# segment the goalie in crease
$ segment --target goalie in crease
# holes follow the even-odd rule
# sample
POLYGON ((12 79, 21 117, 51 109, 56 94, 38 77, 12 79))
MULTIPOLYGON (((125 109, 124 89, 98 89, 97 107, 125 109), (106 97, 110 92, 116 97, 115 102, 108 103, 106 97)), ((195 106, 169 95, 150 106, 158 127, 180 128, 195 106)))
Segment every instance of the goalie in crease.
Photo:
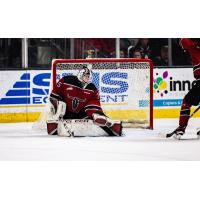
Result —
POLYGON ((105 115, 101 107, 99 93, 97 89, 93 83, 91 83, 92 75, 91 65, 89 63, 87 66, 80 70, 77 76, 72 75, 66 76, 60 79, 55 87, 52 91, 50 95, 50 109, 49 118, 47 121, 47 131, 49 135, 72 136, 73 134, 76 136, 72 128, 68 126, 67 120, 78 119, 88 119, 93 121, 97 126, 101 127, 102 131, 105 132, 105 135, 112 136, 122 136, 122 126, 121 121, 117 120, 112 120, 105 115))

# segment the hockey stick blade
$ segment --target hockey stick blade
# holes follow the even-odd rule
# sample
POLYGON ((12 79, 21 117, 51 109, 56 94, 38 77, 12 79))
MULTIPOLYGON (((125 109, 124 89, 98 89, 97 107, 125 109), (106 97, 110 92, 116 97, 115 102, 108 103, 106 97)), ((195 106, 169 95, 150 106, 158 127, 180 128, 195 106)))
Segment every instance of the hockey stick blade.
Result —
MULTIPOLYGON (((160 133, 157 135, 161 138, 167 138, 167 135, 169 134, 165 133, 160 133)), ((170 132, 170 134, 171 134, 171 133, 170 132)))
POLYGON ((172 137, 175 133, 174 132, 166 134, 166 138, 168 138, 172 137))
POLYGON ((172 133, 159 133, 159 137, 164 138, 169 138, 173 136, 174 135, 173 131, 172 133))
POLYGON ((198 135, 185 135, 181 136, 182 137, 178 140, 199 140, 200 138, 200 136, 198 135))

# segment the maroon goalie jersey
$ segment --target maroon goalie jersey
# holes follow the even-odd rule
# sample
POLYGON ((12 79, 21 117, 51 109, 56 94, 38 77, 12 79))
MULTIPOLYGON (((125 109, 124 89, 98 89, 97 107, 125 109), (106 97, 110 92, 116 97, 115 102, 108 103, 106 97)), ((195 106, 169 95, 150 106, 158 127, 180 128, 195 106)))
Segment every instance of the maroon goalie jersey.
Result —
POLYGON ((194 77, 199 78, 200 78, 200 48, 198 44, 198 41, 193 40, 185 38, 184 38, 180 40, 180 44, 183 48, 184 49, 188 51, 191 56, 193 68, 194 77))
POLYGON ((50 96, 50 97, 58 100, 63 101, 67 104, 67 108, 66 113, 68 112, 77 114, 81 113, 85 113, 87 117, 92 117, 92 114, 97 111, 102 111, 100 103, 100 99, 98 90, 97 89, 93 83, 89 83, 85 88, 82 83, 76 76, 71 75, 69 76, 63 77, 63 78, 59 80, 56 87, 53 90, 50 96))

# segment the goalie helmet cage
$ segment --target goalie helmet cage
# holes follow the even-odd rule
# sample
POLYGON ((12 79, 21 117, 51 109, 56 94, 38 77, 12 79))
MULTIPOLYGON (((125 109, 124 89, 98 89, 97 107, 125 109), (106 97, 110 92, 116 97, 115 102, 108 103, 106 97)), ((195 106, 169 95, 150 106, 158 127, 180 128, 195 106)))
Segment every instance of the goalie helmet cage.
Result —
POLYGON ((107 58, 105 59, 97 58, 95 59, 56 59, 52 60, 52 68, 51 85, 51 89, 55 87, 58 80, 63 76, 69 74, 73 74, 77 75, 78 72, 83 66, 92 65, 93 77, 93 82, 99 90, 103 109, 107 115, 113 119, 121 119, 125 127, 137 127, 153 129, 153 62, 149 59, 123 58, 107 58), (74 73, 72 72, 77 71, 74 73))

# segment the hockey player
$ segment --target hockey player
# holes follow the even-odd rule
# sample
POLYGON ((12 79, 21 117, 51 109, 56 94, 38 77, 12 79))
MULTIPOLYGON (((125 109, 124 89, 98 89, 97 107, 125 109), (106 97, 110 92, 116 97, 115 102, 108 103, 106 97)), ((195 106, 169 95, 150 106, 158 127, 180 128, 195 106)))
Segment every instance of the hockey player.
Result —
POLYGON ((101 127, 105 133, 109 136, 121 136, 122 132, 122 128, 121 121, 116 120, 112 120, 106 116, 103 112, 101 107, 99 93, 97 89, 93 83, 91 83, 92 73, 90 64, 80 70, 77 76, 71 75, 61 78, 57 84, 56 88, 54 88, 50 95, 51 110, 50 114, 51 116, 49 120, 47 120, 47 130, 48 134, 53 135, 71 136, 74 134, 69 128, 65 122, 69 119, 88 119, 93 120, 94 124, 101 127))
POLYGON ((180 40, 180 44, 184 50, 185 49, 190 55, 192 60, 193 69, 193 73, 194 77, 196 80, 195 84, 191 89, 185 96, 182 103, 179 120, 179 127, 169 134, 167 134, 167 137, 171 137, 173 134, 175 138, 180 139, 181 137, 185 132, 186 126, 187 128, 188 121, 190 117, 190 110, 192 105, 197 106, 200 102, 200 39, 194 38, 192 39, 182 39, 180 40))

